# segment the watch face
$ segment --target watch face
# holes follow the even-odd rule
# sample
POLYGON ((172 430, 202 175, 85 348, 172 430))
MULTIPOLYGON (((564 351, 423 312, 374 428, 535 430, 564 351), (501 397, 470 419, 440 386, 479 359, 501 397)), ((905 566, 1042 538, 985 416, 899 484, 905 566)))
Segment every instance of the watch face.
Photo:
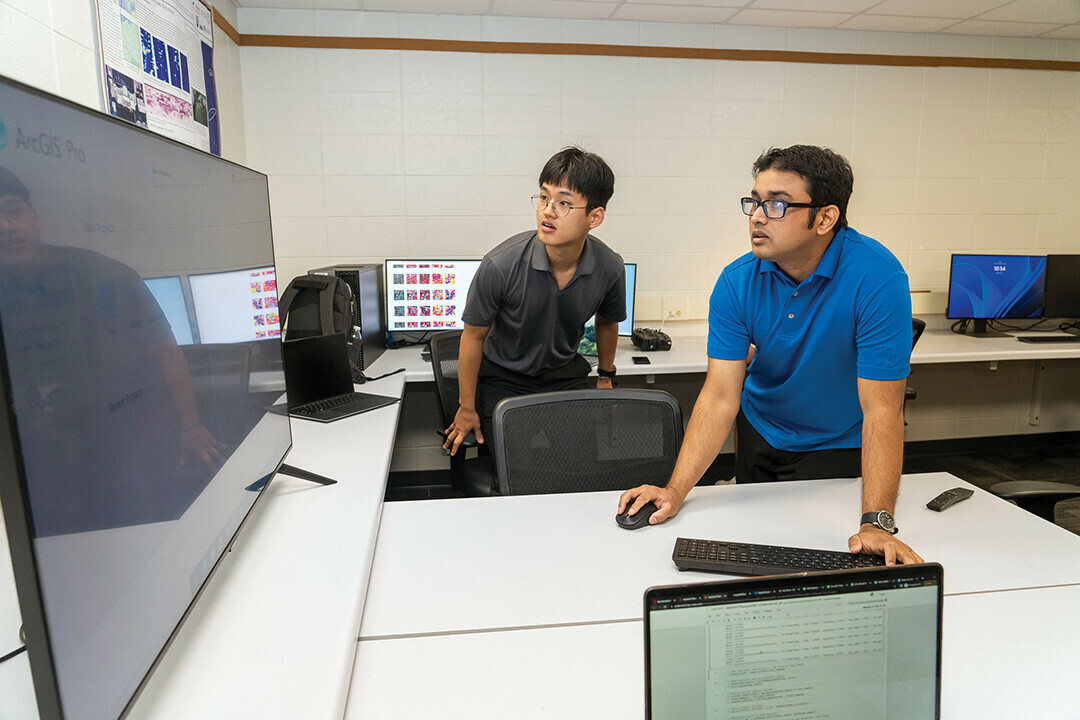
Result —
POLYGON ((878 523, 881 528, 887 531, 892 531, 895 527, 895 521, 892 515, 886 511, 880 511, 878 514, 878 523))

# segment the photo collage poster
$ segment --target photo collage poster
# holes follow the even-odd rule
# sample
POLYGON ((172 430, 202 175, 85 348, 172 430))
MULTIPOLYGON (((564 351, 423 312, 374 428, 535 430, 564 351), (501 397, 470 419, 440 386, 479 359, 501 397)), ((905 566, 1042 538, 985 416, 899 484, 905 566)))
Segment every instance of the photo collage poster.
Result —
POLYGON ((97 0, 106 105, 111 115, 205 151, 220 155, 220 141, 213 64, 213 11, 201 0, 97 0))
POLYGON ((386 261, 390 264, 387 275, 390 304, 388 331, 419 331, 462 328, 460 316, 464 308, 468 289, 480 261, 386 261))

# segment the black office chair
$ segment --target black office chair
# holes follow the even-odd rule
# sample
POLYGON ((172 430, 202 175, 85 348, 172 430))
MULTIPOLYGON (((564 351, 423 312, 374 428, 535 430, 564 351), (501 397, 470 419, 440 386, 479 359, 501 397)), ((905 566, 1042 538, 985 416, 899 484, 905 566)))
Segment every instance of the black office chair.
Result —
POLYGON ((1055 522, 1054 509, 1056 504, 1063 500, 1080 497, 1080 486, 1067 483, 1043 481, 1008 481, 995 484, 989 488, 989 492, 1004 499, 1013 501, 1020 507, 1052 523, 1055 522))
MULTIPOLYGON (((912 348, 914 348, 923 333, 925 329, 926 323, 921 319, 912 317, 913 333, 912 348)), ((909 385, 905 389, 905 402, 917 398, 917 390, 909 385)))
MULTIPOLYGON (((453 421, 458 408, 458 356, 461 330, 438 332, 429 342, 432 367, 443 423, 437 434, 445 439, 445 430, 453 421)), ((483 446, 470 437, 461 446, 456 455, 450 457, 451 488, 468 496, 484 496, 492 494, 493 464, 487 445, 492 439, 486 438, 483 446), (468 453, 475 448, 475 457, 467 458, 468 453)))
POLYGON ((644 483, 663 484, 668 480, 674 467, 683 436, 682 410, 673 396, 661 390, 623 389, 602 390, 586 389, 528 395, 505 399, 496 406, 493 417, 495 458, 499 485, 503 494, 535 494, 628 489, 644 483))

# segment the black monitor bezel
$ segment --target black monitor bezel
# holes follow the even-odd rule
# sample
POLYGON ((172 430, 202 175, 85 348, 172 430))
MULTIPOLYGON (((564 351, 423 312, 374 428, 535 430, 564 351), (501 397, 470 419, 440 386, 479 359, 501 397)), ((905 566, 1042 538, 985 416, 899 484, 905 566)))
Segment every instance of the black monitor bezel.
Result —
MULTIPOLYGON (((45 615, 41 582, 33 543, 32 516, 25 488, 25 474, 2 327, 0 327, 0 402, 4 403, 0 417, 0 504, 4 509, 4 519, 32 682, 40 720, 61 720, 65 718, 50 637, 50 628, 45 615)), ((179 618, 130 697, 119 717, 127 716, 227 555, 233 544, 264 497, 272 479, 280 470, 293 446, 290 426, 289 441, 271 472, 265 479, 233 534, 223 546, 204 580, 179 618)), ((140 133, 157 142, 204 156, 211 161, 223 163, 263 178, 267 194, 267 209, 270 205, 268 175, 180 142, 0 74, 0 83, 88 116, 95 122, 112 123, 126 132, 140 133)), ((276 269, 276 259, 271 228, 269 245, 276 269)))

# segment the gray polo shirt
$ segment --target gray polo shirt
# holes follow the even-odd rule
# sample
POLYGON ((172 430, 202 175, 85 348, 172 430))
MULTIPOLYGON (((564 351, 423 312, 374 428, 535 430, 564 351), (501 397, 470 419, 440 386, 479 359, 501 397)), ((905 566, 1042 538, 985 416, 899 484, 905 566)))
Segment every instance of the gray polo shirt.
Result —
POLYGON ((610 321, 621 322, 626 316, 624 264, 621 256, 593 236, 588 235, 575 274, 563 289, 559 289, 543 244, 535 230, 513 236, 486 254, 470 288, 462 319, 466 324, 491 328, 483 348, 488 360, 515 372, 532 375, 562 367, 573 360, 587 320, 595 314, 610 321))

